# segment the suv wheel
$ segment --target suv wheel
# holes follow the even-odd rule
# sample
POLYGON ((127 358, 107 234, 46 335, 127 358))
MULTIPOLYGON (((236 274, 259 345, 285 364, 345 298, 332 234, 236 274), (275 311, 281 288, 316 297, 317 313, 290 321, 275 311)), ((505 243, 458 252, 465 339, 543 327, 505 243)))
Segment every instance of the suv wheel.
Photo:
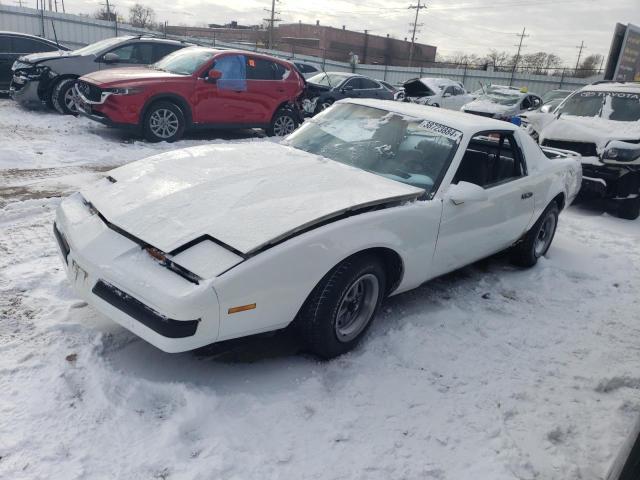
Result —
POLYGON ((67 78, 61 80, 54 85, 51 94, 51 103, 55 110, 64 115, 77 115, 77 108, 73 92, 73 88, 77 80, 73 78, 67 78))
POLYGON ((280 109, 273 118, 271 123, 266 132, 268 136, 285 136, 293 132, 298 127, 298 122, 293 112, 285 109, 280 109))
POLYGON ((618 202, 618 213, 619 217, 624 219, 633 220, 637 219, 640 215, 640 196, 635 198, 620 200, 618 202))
POLYGON ((145 115, 143 122, 143 129, 145 138, 151 142, 158 142, 165 141, 170 143, 180 139, 184 133, 185 127, 185 120, 183 112, 178 106, 171 102, 167 101, 160 101, 151 105, 145 115))

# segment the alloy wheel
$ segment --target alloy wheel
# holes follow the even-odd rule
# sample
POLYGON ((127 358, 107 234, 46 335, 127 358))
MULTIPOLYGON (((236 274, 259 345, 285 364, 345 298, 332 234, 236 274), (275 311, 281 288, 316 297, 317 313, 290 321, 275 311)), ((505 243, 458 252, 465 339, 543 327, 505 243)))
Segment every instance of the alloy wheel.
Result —
POLYGON ((276 118, 274 122, 273 131, 276 136, 285 136, 293 132, 296 127, 295 122, 289 115, 283 115, 276 118))
POLYGON ((156 110, 151 114, 149 128, 157 137, 165 139, 172 137, 178 132, 179 126, 179 120, 176 114, 172 110, 162 108, 157 110, 156 110))

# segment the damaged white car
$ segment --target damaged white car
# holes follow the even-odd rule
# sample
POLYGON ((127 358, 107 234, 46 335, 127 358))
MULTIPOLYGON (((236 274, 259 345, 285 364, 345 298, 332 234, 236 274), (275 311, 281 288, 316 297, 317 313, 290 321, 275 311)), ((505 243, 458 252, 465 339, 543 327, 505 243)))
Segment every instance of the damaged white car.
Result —
POLYGON ((165 352, 181 352, 227 339, 294 326, 309 350, 327 359, 349 351, 363 336, 385 297, 413 289, 428 280, 510 247, 515 263, 530 267, 547 251, 554 236, 559 212, 572 201, 580 186, 580 166, 574 159, 550 149, 546 154, 524 131, 502 122, 405 103, 370 100, 342 100, 307 123, 280 144, 266 142, 201 146, 163 153, 110 171, 106 178, 61 202, 53 225, 67 274, 76 291, 98 310, 165 352))
POLYGON ((406 81, 403 85, 404 91, 404 99, 409 102, 454 110, 458 110, 466 104, 474 100, 473 96, 467 92, 462 83, 444 78, 417 78, 406 81))
POLYGON ((640 83, 628 83, 600 82, 582 88, 567 98, 554 113, 533 112, 522 115, 523 124, 534 138, 538 139, 541 145, 574 151, 582 155, 583 179, 581 197, 601 197, 617 203, 619 217, 636 220, 640 214, 640 83))

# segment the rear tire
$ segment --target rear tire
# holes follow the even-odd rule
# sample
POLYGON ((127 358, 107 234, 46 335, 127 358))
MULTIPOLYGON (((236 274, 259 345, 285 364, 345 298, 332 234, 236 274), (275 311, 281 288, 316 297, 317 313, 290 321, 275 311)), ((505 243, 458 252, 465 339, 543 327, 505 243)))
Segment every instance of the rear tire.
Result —
POLYGON ((622 200, 617 200, 618 206, 618 217, 629 220, 633 220, 637 219, 640 215, 640 196, 635 198, 622 200))
POLYGON ((78 114, 73 95, 73 88, 76 82, 76 78, 67 78, 59 81, 55 84, 50 94, 51 104, 58 113, 65 115, 76 115, 78 114))
POLYGON ((348 352, 356 346, 370 326, 384 297, 386 286, 386 273, 379 259, 372 255, 362 255, 347 259, 331 270, 317 285, 306 300, 297 317, 295 323, 298 335, 311 352, 324 359, 330 359, 348 352))
POLYGON ((511 259, 512 263, 524 267, 532 267, 537 263, 538 259, 546 254, 551 244, 555 234, 557 226, 559 211, 558 206, 555 201, 547 207, 538 220, 517 245, 512 249, 511 259))
POLYGON ((181 109, 174 103, 167 101, 159 101, 152 104, 148 109, 144 117, 143 124, 143 130, 145 138, 149 141, 155 143, 163 141, 171 143, 182 138, 186 124, 184 115, 181 109))
POLYGON ((266 130, 267 136, 286 136, 293 132, 298 126, 298 120, 292 111, 285 109, 280 109, 274 116, 270 125, 266 130))

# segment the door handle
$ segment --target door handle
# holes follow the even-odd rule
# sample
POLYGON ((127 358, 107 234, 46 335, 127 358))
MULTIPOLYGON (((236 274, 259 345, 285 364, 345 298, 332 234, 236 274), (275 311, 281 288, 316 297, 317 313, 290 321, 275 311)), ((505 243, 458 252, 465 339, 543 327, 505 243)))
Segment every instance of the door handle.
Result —
POLYGON ((521 195, 521 199, 527 199, 533 196, 533 192, 526 192, 521 195))

